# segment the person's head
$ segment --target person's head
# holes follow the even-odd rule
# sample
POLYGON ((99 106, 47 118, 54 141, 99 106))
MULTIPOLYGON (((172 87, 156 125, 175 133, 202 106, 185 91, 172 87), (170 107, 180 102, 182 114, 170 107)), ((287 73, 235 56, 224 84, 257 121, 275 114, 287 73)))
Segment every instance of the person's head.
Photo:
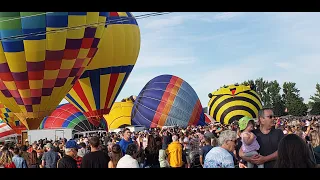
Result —
POLYGON ((178 136, 177 135, 173 135, 172 138, 173 143, 174 142, 178 141, 178 136))
POLYGON ((242 131, 251 132, 254 128, 254 120, 252 118, 245 116, 241 118, 238 123, 239 123, 240 131, 242 131))
POLYGON ((7 164, 12 163, 12 153, 7 150, 6 151, 2 151, 2 153, 0 159, 0 165, 4 165, 7 164))
POLYGON ((229 151, 229 152, 233 152, 235 150, 236 142, 237 142, 236 139, 237 139, 236 132, 231 130, 226 130, 221 132, 218 140, 220 145, 221 145, 221 147, 229 151))
POLYGON ((309 148, 304 140, 298 136, 294 134, 290 134, 286 136, 280 141, 278 148, 278 157, 275 166, 277 168, 313 168, 317 165, 311 159, 311 152, 309 148))
POLYGON ((136 144, 132 143, 133 144, 129 144, 126 150, 126 154, 132 156, 130 157, 136 158, 137 152, 138 152, 138 148, 136 144))
POLYGON ((48 152, 49 151, 52 149, 53 145, 51 143, 47 143, 45 146, 45 148, 48 152))
POLYGON ((70 140, 66 142, 64 152, 65 150, 65 154, 70 156, 72 157, 76 157, 78 150, 78 149, 82 148, 75 142, 77 141, 71 140, 70 140))
POLYGON ((270 108, 263 108, 258 111, 258 117, 259 125, 264 128, 269 129, 271 129, 274 124, 274 119, 275 117, 272 109, 270 108))
POLYGON ((206 146, 207 145, 211 145, 211 138, 206 136, 204 138, 206 146))
POLYGON ((119 161, 122 156, 122 153, 120 145, 116 144, 113 144, 111 150, 111 157, 110 157, 112 161, 114 166, 117 166, 118 161, 119 161))
POLYGON ((16 147, 15 149, 14 147, 13 154, 15 155, 19 155, 20 153, 20 149, 16 147))
POLYGON ((84 142, 80 142, 79 145, 80 147, 85 149, 86 148, 86 144, 84 142))
POLYGON ((24 146, 21 146, 20 150, 23 152, 26 152, 28 150, 28 146, 26 145, 22 145, 24 146))
POLYGON ((29 142, 26 138, 25 143, 25 145, 28 147, 29 146, 29 142))
POLYGON ((310 134, 310 139, 312 147, 314 148, 318 146, 320 146, 320 132, 316 131, 317 130, 312 130, 310 134))
POLYGON ((98 137, 94 136, 89 139, 90 147, 93 148, 98 148, 100 144, 100 141, 98 137))
POLYGON ((37 143, 33 143, 32 145, 32 149, 35 150, 37 150, 38 147, 37 143))
POLYGON ((129 140, 131 136, 131 132, 129 128, 125 128, 123 131, 123 137, 125 140, 129 140))

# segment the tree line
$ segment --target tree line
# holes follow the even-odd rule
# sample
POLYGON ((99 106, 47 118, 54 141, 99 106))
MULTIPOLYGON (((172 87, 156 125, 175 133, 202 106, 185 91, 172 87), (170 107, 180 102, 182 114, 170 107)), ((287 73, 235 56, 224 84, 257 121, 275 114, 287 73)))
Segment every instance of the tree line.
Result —
POLYGON ((284 82, 281 88, 277 80, 271 81, 264 80, 263 78, 259 78, 255 80, 248 80, 239 84, 250 85, 254 85, 256 92, 260 95, 262 102, 263 107, 269 107, 273 108, 276 116, 283 116, 287 115, 300 116, 305 116, 308 112, 312 115, 320 115, 320 84, 316 83, 316 90, 314 95, 310 97, 308 104, 304 104, 304 99, 300 95, 300 90, 296 87, 296 83, 292 82, 284 82))

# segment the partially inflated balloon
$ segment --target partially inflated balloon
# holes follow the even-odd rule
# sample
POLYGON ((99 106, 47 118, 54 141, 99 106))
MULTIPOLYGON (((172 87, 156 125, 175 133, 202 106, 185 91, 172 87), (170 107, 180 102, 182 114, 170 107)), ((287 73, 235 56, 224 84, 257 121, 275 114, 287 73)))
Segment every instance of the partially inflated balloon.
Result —
POLYGON ((9 125, 17 134, 21 134, 22 129, 23 130, 26 130, 26 128, 19 120, 13 112, 12 112, 1 103, 0 104, 0 117, 3 122, 9 125))
POLYGON ((156 77, 147 83, 138 96, 134 103, 134 106, 132 110, 132 124, 137 125, 143 125, 149 128, 167 126, 173 126, 177 125, 183 127, 190 125, 205 125, 205 119, 203 110, 199 99, 196 93, 190 85, 186 82, 180 78, 175 76, 169 75, 163 75, 156 77))
POLYGON ((214 92, 209 94, 210 102, 209 100, 208 106, 209 110, 209 114, 217 121, 224 124, 229 124, 240 119, 244 116, 247 116, 255 119, 258 115, 258 111, 262 108, 261 100, 258 94, 254 91, 254 87, 247 86, 243 85, 230 85, 221 88, 214 92))
POLYGON ((6 138, 11 137, 16 135, 15 131, 11 128, 5 123, 1 123, 0 121, 0 140, 1 142, 5 140, 6 138))
POLYGON ((88 117, 89 121, 93 123, 95 126, 99 126, 100 120, 104 114, 108 114, 114 102, 129 76, 136 62, 140 48, 140 31, 137 22, 131 13, 127 12, 109 12, 108 15, 107 24, 97 52, 91 63, 86 70, 67 95, 66 99, 75 106, 88 117))
POLYGON ((106 115, 104 115, 104 119, 107 121, 108 129, 114 129, 125 126, 130 125, 131 125, 131 115, 134 99, 132 98, 126 98, 128 99, 124 99, 120 102, 115 102, 112 107, 110 113, 106 115))
POLYGON ((83 113, 79 112, 72 104, 68 103, 67 104, 59 105, 56 110, 53 111, 51 115, 45 118, 40 125, 39 129, 49 129, 66 128, 70 128, 74 130, 74 132, 76 132, 91 131, 96 129, 87 119, 83 114, 83 113))
POLYGON ((71 88, 75 82, 82 74, 96 52, 105 27, 106 16, 106 12, 11 12, 0 12, 0 36, 1 40, 0 47, 0 101, 13 112, 16 114, 23 124, 30 129, 36 129, 45 116, 49 115, 58 105, 71 88))

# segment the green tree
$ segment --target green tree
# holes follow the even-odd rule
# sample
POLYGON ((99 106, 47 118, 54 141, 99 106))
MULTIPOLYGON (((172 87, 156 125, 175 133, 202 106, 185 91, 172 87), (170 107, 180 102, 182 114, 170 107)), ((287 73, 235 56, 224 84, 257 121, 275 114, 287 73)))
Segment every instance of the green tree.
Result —
POLYGON ((315 102, 320 102, 320 84, 317 83, 316 86, 316 92, 313 97, 312 95, 310 98, 311 101, 308 102, 308 106, 309 108, 313 108, 315 102))
POLYGON ((310 114, 315 115, 320 115, 320 102, 318 101, 316 102, 314 102, 313 105, 312 110, 311 108, 310 114))
POLYGON ((288 108, 288 113, 291 115, 297 116, 301 116, 306 115, 308 109, 306 104, 304 104, 303 99, 304 98, 300 97, 300 90, 295 87, 296 83, 290 82, 285 82, 283 85, 283 95, 282 95, 285 106, 286 107, 288 108))
POLYGON ((270 103, 274 110, 274 114, 277 116, 282 116, 286 114, 284 111, 285 111, 284 101, 283 103, 282 98, 280 94, 280 92, 281 88, 279 84, 275 79, 274 81, 270 81, 269 84, 267 91, 270 97, 270 103))
POLYGON ((256 91, 259 95, 260 96, 262 101, 262 105, 265 107, 270 107, 271 105, 271 99, 267 89, 268 89, 269 84, 268 81, 263 80, 263 78, 259 78, 255 80, 256 91))

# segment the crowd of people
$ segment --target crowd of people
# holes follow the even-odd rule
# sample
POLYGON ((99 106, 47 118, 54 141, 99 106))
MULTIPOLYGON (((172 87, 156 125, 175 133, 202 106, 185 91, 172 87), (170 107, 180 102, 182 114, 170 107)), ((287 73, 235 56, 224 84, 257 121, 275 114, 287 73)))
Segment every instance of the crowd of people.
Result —
POLYGON ((316 117, 300 120, 298 124, 292 125, 288 119, 275 118, 272 109, 261 109, 256 121, 248 117, 244 117, 228 125, 214 122, 206 126, 189 126, 185 128, 175 127, 152 128, 144 131, 132 132, 127 128, 118 133, 97 134, 90 137, 83 137, 76 139, 54 141, 40 140, 31 144, 27 141, 23 144, 17 144, 13 146, 7 145, 1 146, 0 159, 0 167, 7 168, 256 168, 317 168, 320 163, 320 120, 316 117))

